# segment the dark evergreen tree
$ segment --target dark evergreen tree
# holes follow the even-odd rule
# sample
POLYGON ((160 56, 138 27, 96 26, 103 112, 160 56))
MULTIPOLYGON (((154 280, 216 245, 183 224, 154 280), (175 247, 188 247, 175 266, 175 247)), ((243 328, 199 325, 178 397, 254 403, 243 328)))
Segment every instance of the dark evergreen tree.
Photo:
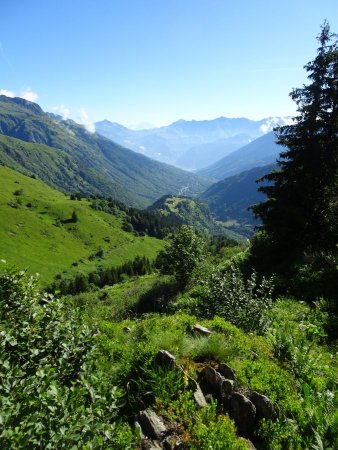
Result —
POLYGON ((74 223, 78 222, 78 216, 76 211, 74 210, 72 213, 71 221, 74 223))
POLYGON ((292 125, 284 126, 277 129, 278 143, 287 149, 280 154, 279 169, 260 179, 271 183, 258 189, 267 195, 266 201, 253 207, 254 215, 262 220, 262 230, 254 242, 253 254, 257 256, 269 255, 269 259, 274 258, 274 262, 286 266, 291 262, 300 262, 310 260, 320 253, 334 253, 338 240, 337 220, 338 214, 338 202, 337 198, 338 188, 338 46, 337 35, 330 33, 329 23, 325 22, 318 37, 319 45, 316 58, 304 67, 308 74, 309 83, 301 88, 293 90, 290 95, 297 105, 298 114, 292 125))

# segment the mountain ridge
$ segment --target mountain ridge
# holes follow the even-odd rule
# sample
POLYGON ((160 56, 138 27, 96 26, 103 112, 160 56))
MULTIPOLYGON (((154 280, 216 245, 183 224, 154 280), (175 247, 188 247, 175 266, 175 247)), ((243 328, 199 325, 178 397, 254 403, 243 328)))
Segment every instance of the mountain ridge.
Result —
MULTIPOLYGON (((261 223, 254 218, 253 214, 248 208, 252 205, 264 201, 265 195, 258 191, 258 184, 255 182, 266 174, 271 172, 277 165, 271 164, 260 167, 256 167, 224 179, 214 184, 199 196, 199 199, 206 202, 215 219, 222 222, 228 223, 229 229, 249 237, 253 234, 255 227, 261 223)), ((266 182, 259 185, 266 185, 266 182)))
MULTIPOLYGON (((233 138, 238 135, 245 135, 249 141, 255 140, 273 129, 273 127, 279 124, 283 125, 289 121, 290 117, 270 117, 259 120, 252 120, 245 118, 227 118, 222 116, 215 119, 200 121, 196 120, 188 121, 181 119, 169 125, 151 129, 133 130, 106 119, 95 123, 95 127, 97 132, 114 141, 127 146, 135 151, 151 157, 159 161, 165 162, 187 170, 198 170, 208 166, 225 156, 226 154, 239 148, 236 142, 232 143, 233 138), (205 162, 201 161, 192 167, 189 153, 195 148, 203 145, 205 162), (226 144, 225 139, 230 139, 226 144), (207 159, 208 153, 211 158, 207 159)), ((243 145, 248 142, 242 142, 243 145)))
MULTIPOLYGON (((137 153, 95 133, 90 133, 82 126, 69 119, 65 121, 51 117, 36 104, 19 98, 10 98, 0 95, 0 133, 10 138, 20 139, 20 145, 25 147, 24 142, 48 146, 49 149, 44 148, 44 154, 40 146, 41 157, 45 156, 46 152, 59 154, 63 173, 67 174, 68 168, 67 164, 71 161, 78 167, 81 178, 85 180, 89 186, 93 183, 96 187, 92 193, 99 191, 99 194, 119 199, 123 191, 123 199, 128 205, 143 207, 150 204, 162 195, 170 193, 177 194, 183 189, 190 195, 197 195, 212 183, 206 179, 159 162, 137 153)), ((34 173, 34 167, 30 166, 28 156, 24 161, 20 156, 20 152, 16 152, 16 156, 11 156, 13 165, 21 164, 25 170, 30 170, 34 173)), ((45 172, 51 170, 45 158, 40 161, 36 160, 40 175, 48 183, 48 178, 42 169, 45 165, 45 172)), ((26 146, 26 152, 34 155, 35 148, 26 146)), ((5 162, 3 147, 0 156, 0 161, 5 162)), ((7 154, 6 165, 11 155, 7 154)), ((82 190, 81 185, 79 192, 88 193, 82 190)), ((58 183, 57 187, 66 188, 58 183)))

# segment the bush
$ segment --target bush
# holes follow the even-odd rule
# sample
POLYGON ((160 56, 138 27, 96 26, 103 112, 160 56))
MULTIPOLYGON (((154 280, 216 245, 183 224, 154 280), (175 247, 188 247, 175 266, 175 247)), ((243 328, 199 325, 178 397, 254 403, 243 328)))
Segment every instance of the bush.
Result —
POLYGON ((225 272, 212 274, 206 285, 208 302, 207 307, 214 315, 218 315, 247 331, 252 331, 263 332, 266 328, 268 323, 266 313, 272 305, 273 277, 267 278, 263 277, 259 284, 256 272, 252 272, 250 278, 245 281, 242 274, 238 268, 231 266, 225 272))
POLYGON ((199 286, 195 286, 191 291, 178 297, 174 306, 176 310, 197 315, 204 318, 212 318, 217 315, 224 318, 235 325, 247 331, 265 332, 268 322, 266 313, 272 305, 273 277, 267 278, 263 277, 259 284, 256 272, 252 272, 248 280, 245 280, 240 270, 233 265, 229 265, 225 270, 213 272, 199 286))
POLYGON ((6 270, 0 276, 0 397, 1 401, 0 444, 2 449, 65 448, 109 448, 120 448, 116 442, 116 431, 118 427, 114 422, 118 409, 119 394, 117 389, 97 366, 98 352, 94 343, 95 331, 81 324, 77 311, 69 312, 59 300, 48 294, 40 294, 36 288, 36 280, 32 277, 28 277, 24 271, 6 270))

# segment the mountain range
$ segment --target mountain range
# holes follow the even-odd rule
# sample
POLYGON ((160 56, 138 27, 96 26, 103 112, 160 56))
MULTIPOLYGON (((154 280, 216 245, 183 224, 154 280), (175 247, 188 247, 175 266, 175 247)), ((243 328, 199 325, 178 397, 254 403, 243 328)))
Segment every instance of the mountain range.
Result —
MULTIPOLYGON (((214 142, 196 145, 180 155, 180 160, 193 165, 198 161, 206 163, 208 149, 212 148, 214 157, 227 152, 226 156, 195 174, 152 159, 120 145, 97 133, 90 133, 82 126, 71 120, 64 120, 59 116, 45 112, 36 104, 23 99, 0 96, 0 163, 32 177, 40 179, 51 186, 66 193, 79 193, 89 196, 110 197, 131 206, 144 208, 159 200, 161 208, 155 203, 155 209, 161 209, 167 198, 177 206, 175 214, 184 212, 186 223, 193 219, 215 233, 220 233, 219 227, 225 227, 229 230, 249 236, 256 223, 247 207, 263 199, 262 194, 258 193, 255 181, 270 170, 280 151, 274 133, 270 132, 248 143, 251 138, 240 131, 257 132, 258 123, 244 119, 228 119, 222 118, 211 121, 192 122, 180 121, 157 130, 157 136, 175 144, 171 154, 176 152, 190 141, 196 142, 223 136, 214 142), (188 196, 198 198, 209 206, 207 210, 199 202, 191 203, 188 196), (223 224, 210 226, 212 216, 223 224), (231 137, 223 137, 231 132, 239 133, 231 137), (198 221, 195 216, 198 210, 198 221)), ((155 137, 150 134, 155 130, 129 130, 121 125, 106 123, 108 128, 113 127, 121 138, 128 132, 136 136, 148 137, 149 142, 155 137)), ((266 130, 261 122, 261 131, 266 130)))
POLYGON ((275 125, 285 125, 290 118, 271 117, 256 121, 245 118, 231 118, 221 117, 213 120, 191 121, 181 120, 160 128, 141 130, 131 130, 117 123, 106 120, 95 123, 95 128, 98 133, 114 141, 135 151, 148 156, 159 161, 165 162, 190 171, 197 171, 211 165, 229 154, 271 131, 275 125))
POLYGON ((48 184, 67 192, 78 192, 89 195, 101 195, 120 200, 131 206, 144 207, 149 205, 161 196, 169 193, 174 194, 197 195, 211 185, 211 181, 196 175, 156 161, 122 146, 96 133, 90 133, 82 126, 71 120, 63 120, 57 116, 47 114, 36 104, 23 99, 0 96, 0 162, 15 169, 40 178, 48 184))

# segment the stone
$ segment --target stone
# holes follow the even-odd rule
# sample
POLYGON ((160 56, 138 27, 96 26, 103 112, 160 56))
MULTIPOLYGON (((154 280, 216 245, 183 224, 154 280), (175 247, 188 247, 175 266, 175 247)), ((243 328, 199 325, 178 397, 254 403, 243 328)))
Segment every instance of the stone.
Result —
POLYGON ((277 418, 277 414, 273 404, 271 400, 266 396, 257 392, 253 391, 250 397, 251 402, 255 405, 256 409, 256 419, 258 420, 265 419, 269 419, 274 420, 277 418))
POLYGON ((163 450, 164 447, 161 446, 158 441, 154 441, 145 438, 141 440, 141 450, 163 450))
POLYGON ((221 391, 222 397, 230 397, 232 394, 234 390, 234 381, 231 379, 225 379, 223 380, 222 380, 220 385, 221 387, 221 391))
POLYGON ((253 443, 248 439, 244 439, 245 442, 248 447, 249 450, 257 450, 253 443))
POLYGON ((144 435, 150 438, 155 440, 160 439, 164 436, 167 431, 166 427, 161 419, 154 411, 148 409, 140 412, 137 418, 139 424, 144 435))
POLYGON ((173 368, 176 366, 176 359, 174 355, 173 355, 169 352, 165 350, 159 350, 155 358, 155 361, 162 366, 166 367, 173 368))
POLYGON ((254 427, 256 415, 256 408, 252 402, 246 397, 242 394, 236 392, 231 396, 229 406, 230 406, 229 415, 234 421, 238 430, 239 435, 246 437, 251 435, 254 427))
POLYGON ((163 441, 162 440, 162 445, 164 450, 171 450, 173 449, 173 445, 168 438, 163 441))
POLYGON ((230 380, 226 381, 224 377, 211 366, 205 366, 202 370, 199 375, 199 383, 202 391, 204 395, 212 394, 213 397, 219 401, 222 401, 223 396, 229 395, 233 391, 232 381, 230 380))
POLYGON ((151 441, 150 443, 149 450, 163 450, 163 447, 156 441, 151 441))
POLYGON ((202 370, 199 375, 199 379, 207 381, 211 385, 213 386, 218 385, 218 381, 221 375, 212 367, 210 366, 205 366, 202 370))
POLYGON ((235 370, 233 369, 225 363, 223 362, 222 361, 219 365, 218 369, 219 373, 227 379, 234 380, 235 380, 235 370))
MULTIPOLYGON (((193 395, 196 402, 199 407, 203 407, 207 406, 207 403, 204 396, 202 391, 199 385, 193 378, 186 374, 184 375, 187 377, 188 383, 188 388, 193 391, 193 395)), ((184 373, 183 368, 182 371, 184 373)))
POLYGON ((197 334, 203 336, 208 336, 212 333, 209 329, 198 324, 197 324, 193 327, 193 331, 197 334))
POLYGON ((193 394, 195 400, 197 404, 200 408, 207 406, 207 403, 202 391, 199 385, 197 383, 197 387, 193 394))

